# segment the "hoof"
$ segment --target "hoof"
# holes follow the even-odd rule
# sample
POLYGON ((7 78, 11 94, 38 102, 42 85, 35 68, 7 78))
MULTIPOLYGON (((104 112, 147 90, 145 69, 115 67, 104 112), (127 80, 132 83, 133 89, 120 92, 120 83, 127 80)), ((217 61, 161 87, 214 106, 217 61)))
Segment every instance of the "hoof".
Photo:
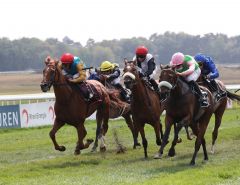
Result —
POLYGON ((94 147, 91 149, 91 152, 96 152, 97 151, 97 147, 96 146, 92 146, 94 147))
POLYGON ((87 139, 87 142, 89 145, 95 141, 92 139, 87 139))
POLYGON ((213 154, 215 153, 214 145, 213 147, 212 145, 210 153, 213 154))
POLYGON ((141 144, 139 143, 137 143, 133 145, 133 149, 136 149, 137 147, 141 147, 141 144))
POLYGON ((161 140, 156 140, 156 144, 159 146, 161 146, 161 140))
POLYGON ((181 143, 182 141, 182 139, 180 138, 178 138, 177 143, 181 143))
POLYGON ((75 150, 74 155, 79 155, 81 153, 80 150, 75 150))
POLYGON ((100 152, 106 152, 106 147, 104 146, 105 147, 100 147, 100 152))
POLYGON ((123 146, 119 146, 116 153, 118 154, 123 153, 125 153, 126 149, 127 148, 123 146))
POLYGON ((190 164, 190 166, 195 166, 195 161, 191 161, 190 164))
POLYGON ((174 148, 170 148, 169 152, 168 153, 169 158, 170 157, 174 157, 176 153, 175 154, 175 149, 174 148))
POLYGON ((66 150, 65 146, 59 146, 59 148, 54 148, 57 150, 61 151, 62 152, 66 150))
POLYGON ((206 164, 208 161, 208 159, 205 159, 201 162, 204 164, 206 164))
POLYGON ((154 159, 162 159, 162 154, 158 153, 154 155, 154 159))

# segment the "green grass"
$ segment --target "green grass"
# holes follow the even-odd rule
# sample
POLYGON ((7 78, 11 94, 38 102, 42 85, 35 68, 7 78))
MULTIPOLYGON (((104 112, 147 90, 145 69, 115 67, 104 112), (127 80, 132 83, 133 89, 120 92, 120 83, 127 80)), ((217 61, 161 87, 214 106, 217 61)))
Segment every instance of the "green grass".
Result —
MULTIPOLYGON (((107 136, 107 152, 103 154, 99 152, 95 153, 90 153, 90 149, 83 150, 80 156, 73 155, 77 138, 76 130, 70 126, 64 126, 56 135, 58 143, 66 146, 67 150, 64 152, 55 151, 48 135, 51 127, 47 127, 24 129, 0 130, 0 185, 4 184, 17 184, 21 185, 30 184, 96 184, 147 184, 182 185, 194 184, 195 185, 235 185, 240 184, 240 148, 240 119, 239 115, 240 109, 226 110, 222 124, 219 130, 219 137, 217 141, 216 153, 213 155, 209 153, 209 161, 204 164, 202 148, 199 152, 196 161, 196 166, 193 167, 189 166, 194 147, 194 141, 188 141, 183 130, 180 135, 184 142, 176 146, 177 156, 172 158, 167 157, 167 153, 170 145, 166 146, 163 159, 154 161, 153 156, 159 148, 155 143, 155 135, 152 127, 148 126, 145 127, 147 137, 149 145, 148 149, 149 159, 145 160, 142 147, 135 150, 132 149, 132 139, 131 134, 123 120, 110 121, 107 136), (116 154, 116 147, 113 137, 113 129, 117 130, 119 139, 123 145, 127 147, 126 154, 116 154)), ((87 138, 94 138, 96 124, 92 120, 85 123, 88 133, 87 138)), ((214 124, 212 119, 206 134, 207 148, 210 152, 211 140, 211 132, 214 124)))

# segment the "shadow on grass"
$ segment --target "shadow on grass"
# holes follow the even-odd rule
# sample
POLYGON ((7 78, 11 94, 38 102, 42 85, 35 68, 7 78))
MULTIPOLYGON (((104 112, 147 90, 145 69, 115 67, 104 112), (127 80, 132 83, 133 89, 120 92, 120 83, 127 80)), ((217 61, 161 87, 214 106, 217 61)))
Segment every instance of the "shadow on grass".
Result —
POLYGON ((44 170, 45 169, 60 168, 76 167, 78 167, 84 165, 88 165, 86 166, 91 165, 98 165, 100 164, 100 160, 88 160, 86 161, 78 161, 68 162, 70 161, 66 162, 59 162, 59 164, 55 164, 43 165, 44 170))

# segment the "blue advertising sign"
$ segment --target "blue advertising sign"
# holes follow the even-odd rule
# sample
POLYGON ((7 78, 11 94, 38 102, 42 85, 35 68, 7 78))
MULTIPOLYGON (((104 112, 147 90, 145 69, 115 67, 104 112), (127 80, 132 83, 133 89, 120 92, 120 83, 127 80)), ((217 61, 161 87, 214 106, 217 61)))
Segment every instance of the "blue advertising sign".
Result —
POLYGON ((19 105, 11 105, 7 106, 0 106, 0 128, 14 128, 21 127, 20 118, 20 114, 19 105))

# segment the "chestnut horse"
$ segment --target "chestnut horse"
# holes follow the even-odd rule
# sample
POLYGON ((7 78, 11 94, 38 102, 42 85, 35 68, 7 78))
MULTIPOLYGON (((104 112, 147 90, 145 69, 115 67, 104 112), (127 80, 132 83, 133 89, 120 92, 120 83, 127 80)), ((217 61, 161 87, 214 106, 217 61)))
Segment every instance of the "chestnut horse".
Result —
MULTIPOLYGON (((131 111, 131 107, 129 103, 125 102, 123 98, 120 93, 120 90, 117 89, 107 81, 106 76, 102 74, 98 74, 100 81, 108 90, 110 97, 111 100, 110 105, 110 111, 109 118, 113 119, 117 118, 121 116, 125 119, 125 121, 129 128, 132 134, 134 143, 133 145, 133 149, 134 149, 138 146, 140 146, 140 144, 137 139, 138 138, 138 134, 134 128, 133 119, 132 121, 131 115, 132 115, 131 111)), ((92 150, 93 151, 96 149, 97 145, 97 140, 95 140, 94 146, 92 150)), ((99 133, 99 128, 97 128, 96 134, 96 138, 98 137, 99 133)))
POLYGON ((147 152, 147 148, 148 144, 147 140, 145 136, 144 127, 146 123, 150 124, 154 129, 156 137, 156 141, 157 145, 161 145, 161 140, 160 135, 161 137, 163 133, 162 130, 162 125, 160 121, 160 116, 163 111, 163 110, 160 105, 160 101, 159 96, 154 90, 150 89, 146 84, 145 80, 139 77, 139 74, 137 68, 136 61, 126 61, 125 59, 125 66, 123 71, 124 73, 123 77, 124 79, 124 83, 127 88, 131 89, 132 93, 131 105, 132 115, 132 116, 134 123, 135 128, 137 132, 140 132, 142 139, 142 144, 144 148, 144 154, 146 159, 148 157, 147 152))
POLYGON ((222 91, 226 91, 226 96, 221 98, 218 102, 216 96, 217 92, 212 91, 210 87, 208 85, 205 78, 201 75, 198 81, 199 84, 207 88, 212 92, 214 102, 214 106, 215 124, 214 129, 212 133, 212 142, 211 153, 214 153, 215 151, 215 143, 218 136, 218 130, 221 124, 222 118, 223 115, 227 106, 227 99, 230 98, 231 100, 235 100, 240 101, 240 96, 239 96, 228 91, 226 89, 225 85, 220 80, 216 80, 217 83, 219 87, 222 91))
POLYGON ((209 106, 205 108, 200 108, 199 102, 197 97, 192 92, 191 87, 182 80, 176 74, 172 69, 162 69, 159 80, 159 87, 161 91, 161 100, 164 101, 165 111, 166 109, 165 124, 166 126, 161 146, 159 152, 155 156, 156 159, 161 158, 165 147, 169 137, 171 126, 174 124, 176 128, 174 130, 174 138, 170 149, 168 155, 173 157, 175 154, 175 146, 177 142, 178 138, 178 134, 183 126, 189 126, 192 128, 193 132, 197 137, 195 143, 195 148, 193 156, 190 164, 193 165, 195 164, 195 159, 197 154, 202 144, 204 155, 204 160, 208 160, 208 157, 206 148, 206 144, 204 136, 209 122, 213 112, 213 100, 211 92, 206 88, 203 87, 207 94, 209 106))
POLYGON ((103 127, 102 131, 101 144, 101 149, 105 151, 104 135, 107 133, 108 126, 110 99, 106 89, 100 82, 93 80, 88 81, 87 83, 94 85, 100 96, 100 101, 95 102, 90 104, 86 102, 80 92, 76 90, 76 84, 71 84, 67 82, 61 71, 60 67, 59 62, 49 57, 47 57, 45 61, 46 66, 43 71, 43 79, 41 83, 41 88, 43 92, 47 92, 52 85, 53 87, 56 99, 54 108, 56 117, 54 123, 53 127, 49 134, 56 150, 65 151, 65 146, 59 146, 55 138, 56 132, 66 123, 73 126, 77 129, 78 137, 78 141, 75 150, 75 155, 80 154, 80 150, 87 148, 94 141, 91 139, 84 143, 83 140, 87 134, 84 124, 86 118, 90 116, 91 114, 97 110, 97 124, 103 127))

